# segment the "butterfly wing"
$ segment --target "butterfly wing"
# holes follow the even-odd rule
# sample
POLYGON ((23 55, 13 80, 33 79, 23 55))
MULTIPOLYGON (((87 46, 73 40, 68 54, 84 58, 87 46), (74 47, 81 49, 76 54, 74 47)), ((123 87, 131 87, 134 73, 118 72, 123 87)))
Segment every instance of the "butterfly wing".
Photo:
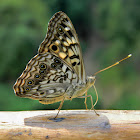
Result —
POLYGON ((81 49, 76 32, 71 21, 68 16, 64 13, 60 11, 61 12, 57 12, 51 19, 48 25, 48 31, 46 36, 44 40, 41 44, 38 51, 40 53, 38 54, 43 53, 50 52, 56 56, 64 60, 65 63, 72 69, 73 69, 78 76, 78 82, 81 83, 85 83, 85 70, 82 57, 81 49))
POLYGON ((45 104, 49 104, 60 101, 62 100, 66 90, 72 83, 77 83, 78 79, 78 77, 76 73, 64 63, 64 61, 59 58, 48 52, 44 53, 46 54, 38 54, 30 60, 25 69, 21 75, 17 80, 14 86, 14 90, 17 96, 28 98, 36 99, 40 101, 41 103, 45 104))

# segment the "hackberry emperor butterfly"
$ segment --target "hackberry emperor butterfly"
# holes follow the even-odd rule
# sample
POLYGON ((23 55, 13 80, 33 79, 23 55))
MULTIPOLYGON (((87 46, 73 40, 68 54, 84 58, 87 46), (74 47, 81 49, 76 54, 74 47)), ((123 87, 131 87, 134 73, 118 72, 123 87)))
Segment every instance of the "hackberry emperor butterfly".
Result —
MULTIPOLYGON (((50 104, 61 101, 59 108, 60 111, 64 100, 72 100, 72 98, 85 98, 85 106, 86 104, 86 98, 89 97, 91 98, 92 108, 93 110, 94 106, 92 100, 92 96, 87 94, 87 90, 92 86, 94 86, 95 76, 86 77, 81 50, 77 35, 71 21, 68 16, 64 13, 60 11, 55 14, 51 19, 48 25, 48 30, 47 34, 45 38, 39 47, 38 54, 31 59, 27 65, 25 69, 21 75, 17 80, 14 86, 14 91, 17 96, 39 100, 40 103, 45 104, 50 104)), ((57 114, 58 116, 59 110, 57 114)))

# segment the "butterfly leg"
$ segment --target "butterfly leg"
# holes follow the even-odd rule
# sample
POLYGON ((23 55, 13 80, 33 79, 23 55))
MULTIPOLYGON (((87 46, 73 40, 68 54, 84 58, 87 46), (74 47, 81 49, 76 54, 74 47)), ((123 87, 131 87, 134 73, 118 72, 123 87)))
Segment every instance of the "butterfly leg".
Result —
POLYGON ((96 105, 98 101, 98 95, 95 85, 93 83, 94 90, 95 88, 96 98, 97 96, 96 101, 91 109, 94 109, 95 113, 99 116, 98 112, 97 114, 94 108, 95 104, 96 105))
POLYGON ((61 109, 65 99, 65 97, 61 102, 59 106, 58 111, 55 117, 53 118, 56 119, 60 111, 60 109, 61 109))
MULTIPOLYGON (((87 101, 87 97, 85 97, 85 103, 84 101, 86 109, 87 111, 87 103, 86 103, 87 101)), ((87 92, 86 91, 85 96, 87 96, 87 92)))
POLYGON ((99 115, 94 108, 95 104, 93 106, 93 100, 91 95, 84 94, 86 95, 84 96, 80 96, 76 98, 83 98, 87 99, 85 98, 90 97, 91 101, 91 104, 92 106, 90 110, 92 110, 93 109, 96 115, 99 116, 99 115))

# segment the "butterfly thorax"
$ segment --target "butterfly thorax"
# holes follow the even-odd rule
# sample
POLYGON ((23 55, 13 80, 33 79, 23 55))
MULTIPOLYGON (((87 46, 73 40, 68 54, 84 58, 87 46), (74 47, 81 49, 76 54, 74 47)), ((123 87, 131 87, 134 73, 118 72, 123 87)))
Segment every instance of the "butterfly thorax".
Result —
POLYGON ((84 95, 91 86, 94 85, 95 81, 95 76, 89 76, 88 78, 87 76, 86 82, 81 82, 74 84, 73 84, 69 87, 68 88, 66 92, 66 97, 64 98, 71 100, 72 98, 76 98, 84 95))

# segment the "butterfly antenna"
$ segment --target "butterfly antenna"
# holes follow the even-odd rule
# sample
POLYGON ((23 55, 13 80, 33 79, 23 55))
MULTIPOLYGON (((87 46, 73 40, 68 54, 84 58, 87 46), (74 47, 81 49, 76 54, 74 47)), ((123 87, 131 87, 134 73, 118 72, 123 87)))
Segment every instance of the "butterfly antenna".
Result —
POLYGON ((118 61, 115 63, 101 70, 100 70, 93 75, 94 76, 95 76, 99 73, 108 69, 114 66, 118 65, 118 64, 126 59, 130 58, 132 55, 133 54, 129 54, 128 56, 124 58, 119 61, 118 61))

